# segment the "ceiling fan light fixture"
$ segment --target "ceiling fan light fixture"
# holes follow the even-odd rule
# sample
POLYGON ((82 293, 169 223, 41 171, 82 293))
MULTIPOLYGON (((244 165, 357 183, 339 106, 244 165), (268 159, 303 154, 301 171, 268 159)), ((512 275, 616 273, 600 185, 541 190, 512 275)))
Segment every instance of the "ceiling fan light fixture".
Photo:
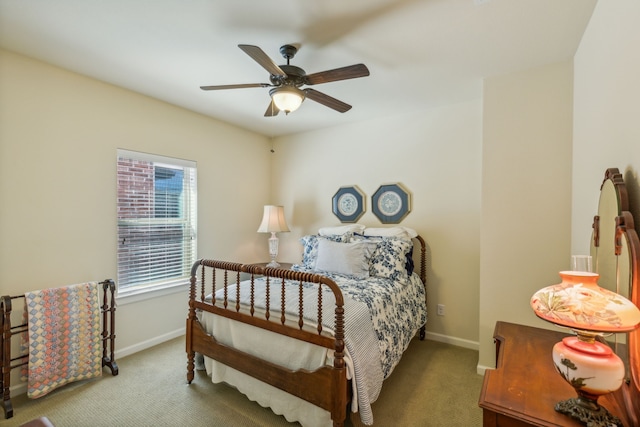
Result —
POLYGON ((286 65, 278 65, 258 46, 241 44, 237 46, 242 50, 269 73, 270 83, 256 83, 217 85, 200 86, 201 90, 211 91, 246 88, 263 87, 270 87, 271 102, 264 114, 265 117, 275 117, 281 110, 287 114, 298 109, 306 98, 332 109, 343 114, 351 109, 350 105, 314 89, 308 88, 301 89, 305 84, 309 86, 362 77, 370 75, 368 68, 363 64, 356 64, 344 67, 327 70, 307 75, 305 71, 301 68, 290 64, 290 60, 297 51, 297 46, 287 45, 281 47, 280 52, 287 61, 286 65))
POLYGON ((274 103, 280 111, 283 111, 287 114, 298 109, 302 103, 305 97, 303 91, 293 86, 282 86, 270 90, 270 94, 274 103))

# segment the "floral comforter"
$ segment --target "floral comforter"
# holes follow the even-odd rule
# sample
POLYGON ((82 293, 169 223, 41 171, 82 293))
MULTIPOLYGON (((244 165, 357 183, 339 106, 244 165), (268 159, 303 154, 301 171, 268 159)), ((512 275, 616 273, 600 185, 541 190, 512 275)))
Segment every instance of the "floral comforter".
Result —
MULTIPOLYGON (((388 279, 373 277, 364 280, 351 278, 342 274, 322 273, 335 281, 340 287, 344 297, 366 304, 369 310, 374 330, 378 339, 378 347, 384 380, 390 375, 419 328, 426 324, 427 318, 425 289, 418 275, 413 273, 408 284, 399 284, 388 279)), ((295 266, 296 271, 304 271, 313 272, 300 266, 295 266)), ((349 332, 347 323, 345 334, 348 338, 349 332)))

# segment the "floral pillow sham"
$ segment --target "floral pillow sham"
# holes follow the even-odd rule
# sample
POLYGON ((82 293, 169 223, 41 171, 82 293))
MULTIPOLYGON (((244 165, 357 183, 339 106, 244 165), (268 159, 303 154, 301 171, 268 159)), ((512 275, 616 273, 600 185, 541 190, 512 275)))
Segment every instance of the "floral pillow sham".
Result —
MULTIPOLYGON (((411 240, 403 238, 355 235, 350 231, 340 235, 306 235, 299 240, 303 246, 302 269, 317 271, 317 266, 319 242, 323 240, 340 243, 360 242, 365 241, 377 244, 372 254, 367 256, 369 267, 369 276, 391 279, 401 284, 406 284, 413 271, 413 262, 412 258, 413 244, 411 240)), ((352 276, 364 277, 363 274, 352 274, 352 276)), ((347 271, 343 274, 349 275, 347 271)))

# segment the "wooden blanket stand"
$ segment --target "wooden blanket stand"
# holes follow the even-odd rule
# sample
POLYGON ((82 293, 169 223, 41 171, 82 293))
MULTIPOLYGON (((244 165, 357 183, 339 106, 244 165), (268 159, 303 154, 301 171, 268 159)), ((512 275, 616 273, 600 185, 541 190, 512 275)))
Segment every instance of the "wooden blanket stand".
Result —
MULTIPOLYGON (((11 337, 27 331, 27 323, 11 326, 12 300, 24 298, 24 294, 17 296, 0 296, 0 343, 2 370, 0 377, 0 390, 2 390, 2 401, 5 419, 13 418, 13 408, 10 393, 10 376, 13 369, 28 364, 27 353, 12 358, 12 348, 11 337)), ((103 298, 101 307, 102 321, 102 336, 103 348, 102 365, 109 368, 113 376, 118 375, 118 367, 114 357, 115 339, 115 312, 116 308, 115 299, 115 282, 110 279, 99 282, 103 290, 103 298)))

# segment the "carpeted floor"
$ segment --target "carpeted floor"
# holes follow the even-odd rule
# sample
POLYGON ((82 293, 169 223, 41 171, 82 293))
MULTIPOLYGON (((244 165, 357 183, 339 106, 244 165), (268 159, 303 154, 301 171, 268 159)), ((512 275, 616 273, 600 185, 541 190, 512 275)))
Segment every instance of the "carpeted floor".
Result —
MULTIPOLYGON (((32 419, 45 415, 56 427, 147 426, 223 426, 236 427, 297 426, 246 398, 233 388, 223 384, 213 384, 204 372, 198 372, 191 386, 186 383, 186 354, 184 350, 184 338, 179 338, 117 361, 121 372, 114 378, 106 368, 102 378, 67 385, 40 399, 30 400, 24 395, 13 398, 14 416, 11 420, 0 420, 0 426, 18 426, 32 419)), ((375 427, 399 426, 480 427, 482 411, 477 404, 483 377, 476 374, 478 352, 433 341, 420 342, 417 338, 411 344, 398 367, 385 382, 380 396, 373 406, 375 427)), ((357 414, 352 414, 345 426, 363 427, 357 414)))

